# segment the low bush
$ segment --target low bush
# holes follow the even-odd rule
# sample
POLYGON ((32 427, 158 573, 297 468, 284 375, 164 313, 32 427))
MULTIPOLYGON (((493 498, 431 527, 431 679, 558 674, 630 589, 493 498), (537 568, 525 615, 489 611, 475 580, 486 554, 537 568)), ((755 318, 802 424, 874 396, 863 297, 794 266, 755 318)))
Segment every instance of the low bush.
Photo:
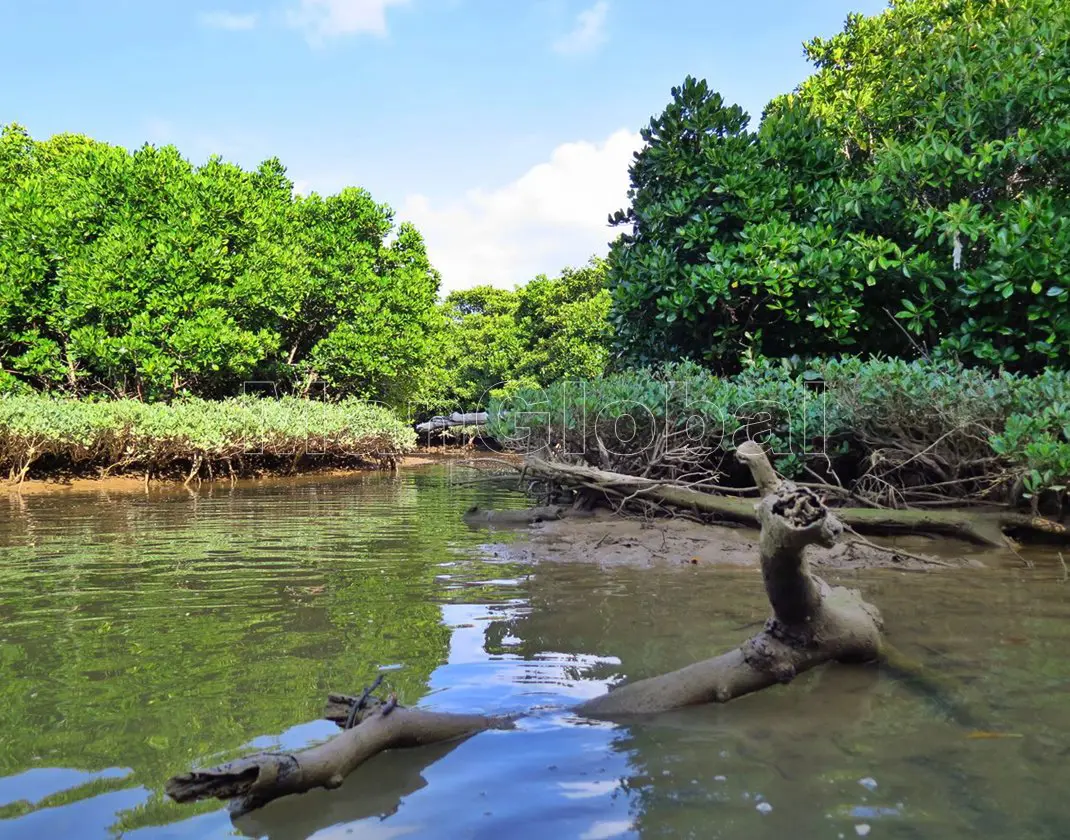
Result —
POLYGON ((387 464, 415 445, 415 433, 386 408, 355 399, 331 403, 288 397, 275 400, 247 396, 219 401, 192 398, 171 403, 145 403, 135 400, 90 401, 35 395, 0 395, 0 468, 7 470, 11 481, 21 481, 32 470, 84 473, 99 470, 109 473, 136 471, 154 474, 181 472, 190 478, 204 474, 213 477, 282 470, 312 457, 330 465, 387 464))
POLYGON ((507 447, 637 475, 714 487, 743 488, 749 475, 731 457, 736 445, 749 437, 769 445, 778 470, 788 477, 830 485, 844 496, 890 506, 936 503, 947 500, 1028 501, 1036 508, 1042 499, 1061 510, 1070 477, 1070 372, 1046 371, 1036 377, 963 368, 954 362, 844 359, 810 362, 757 360, 732 377, 720 377, 689 361, 642 369, 588 381, 564 381, 545 389, 525 389, 491 404, 488 431, 507 447))

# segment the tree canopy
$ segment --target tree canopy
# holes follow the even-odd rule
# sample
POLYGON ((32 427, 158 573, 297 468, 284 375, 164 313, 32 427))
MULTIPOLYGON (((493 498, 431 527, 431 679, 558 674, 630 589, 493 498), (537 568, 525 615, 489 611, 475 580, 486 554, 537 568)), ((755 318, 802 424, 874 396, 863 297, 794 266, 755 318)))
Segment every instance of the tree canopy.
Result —
POLYGON ((286 390, 306 391, 323 383, 344 394, 401 403, 419 389, 439 322, 437 299, 439 279, 428 260, 420 233, 409 224, 394 225, 392 211, 361 189, 350 188, 332 196, 296 196, 281 162, 272 158, 250 172, 215 157, 195 168, 172 147, 145 146, 132 152, 78 135, 64 134, 36 142, 19 125, 8 125, 0 135, 0 389, 34 388, 75 394, 100 393, 157 400, 188 394, 215 398, 238 393, 247 380, 266 380, 286 390))
POLYGON ((557 278, 540 275, 515 290, 504 290, 485 285, 453 292, 444 300, 443 311, 446 324, 441 346, 440 387, 435 408, 468 409, 487 405, 489 398, 522 387, 542 387, 566 378, 585 379, 600 376, 606 368, 609 352, 609 291, 605 288, 606 262, 594 257, 585 266, 564 269, 557 278))
POLYGON ((776 356, 858 353, 945 357, 1029 371, 1070 359, 1070 155, 1070 4, 1057 0, 892 0, 889 9, 873 17, 850 15, 842 32, 827 40, 814 39, 804 47, 817 72, 791 93, 770 102, 758 129, 749 129, 749 116, 694 77, 673 89, 671 103, 641 131, 645 144, 631 168, 630 207, 611 216, 611 223, 627 226, 609 256, 614 333, 623 356, 635 364, 690 357, 722 370, 736 370, 748 353, 776 356))

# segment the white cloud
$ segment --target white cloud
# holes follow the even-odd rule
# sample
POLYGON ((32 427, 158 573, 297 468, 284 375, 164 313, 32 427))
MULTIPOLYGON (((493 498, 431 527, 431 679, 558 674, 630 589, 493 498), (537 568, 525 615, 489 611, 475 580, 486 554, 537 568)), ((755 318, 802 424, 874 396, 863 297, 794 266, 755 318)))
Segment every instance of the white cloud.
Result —
POLYGON ((534 166, 514 181, 495 189, 472 189, 458 200, 436 207, 425 195, 409 195, 398 213, 399 219, 411 221, 424 235, 432 262, 443 275, 443 292, 485 283, 508 289, 541 273, 556 274, 562 267, 583 265, 592 254, 604 254, 620 230, 608 227, 608 214, 627 206, 628 169, 642 141, 637 133, 620 129, 601 143, 580 142, 564 143, 553 150, 549 160, 534 166))
POLYGON ((256 27, 259 21, 259 16, 255 13, 242 14, 224 11, 201 12, 199 19, 201 25, 209 28, 235 31, 250 30, 256 27))
POLYGON ((300 0, 299 5, 287 12, 286 19, 289 26, 304 32, 307 40, 314 46, 334 37, 363 33, 367 33, 382 37, 387 34, 386 13, 387 7, 406 4, 409 0, 300 0))
POLYGON ((568 33, 557 40, 553 46, 555 51, 565 54, 578 54, 592 52, 605 42, 607 38, 605 28, 609 7, 609 0, 599 0, 593 6, 579 13, 576 19, 575 27, 568 33))

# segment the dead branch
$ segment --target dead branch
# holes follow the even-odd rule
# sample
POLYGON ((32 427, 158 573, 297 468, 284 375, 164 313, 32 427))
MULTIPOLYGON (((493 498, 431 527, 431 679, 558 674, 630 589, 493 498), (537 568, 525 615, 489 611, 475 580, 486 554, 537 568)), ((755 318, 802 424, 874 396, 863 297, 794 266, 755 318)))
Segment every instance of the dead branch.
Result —
MULTIPOLYGON (((1070 542, 1070 534, 1064 525, 1047 519, 1002 509, 986 511, 836 508, 836 517, 860 533, 879 535, 913 533, 954 537, 986 547, 1005 548, 1011 544, 1004 530, 1020 530, 1070 542)), ((551 462, 536 458, 528 458, 525 465, 528 475, 564 486, 581 486, 610 496, 623 497, 635 495, 672 507, 699 512, 750 525, 759 525, 754 499, 716 495, 692 488, 671 485, 657 480, 611 472, 581 465, 551 462)), ((769 464, 770 475, 762 478, 765 486, 776 477, 769 464)), ((747 457, 746 442, 740 448, 747 457)))
MULTIPOLYGON (((297 752, 261 752, 215 767, 175 776, 166 782, 165 791, 175 802, 183 803, 209 798, 229 800, 231 815, 240 816, 280 797, 320 788, 334 789, 340 786, 347 775, 370 758, 388 749, 413 747, 466 737, 479 731, 512 728, 511 718, 438 713, 392 705, 387 701, 374 699, 358 712, 358 724, 323 743, 297 752)), ((331 694, 326 711, 327 717, 344 726, 357 699, 331 694), (344 702, 344 713, 339 710, 344 702)))

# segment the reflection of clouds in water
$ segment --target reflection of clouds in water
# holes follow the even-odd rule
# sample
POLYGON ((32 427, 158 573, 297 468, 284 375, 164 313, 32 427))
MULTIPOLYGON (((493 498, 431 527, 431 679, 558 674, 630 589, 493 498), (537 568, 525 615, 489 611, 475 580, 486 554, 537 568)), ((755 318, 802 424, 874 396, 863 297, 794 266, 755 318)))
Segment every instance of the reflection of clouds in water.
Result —
MULTIPOLYGON (((504 603, 488 604, 442 604, 443 623, 452 630, 447 662, 431 675, 429 688, 435 695, 435 706, 444 710, 463 710, 457 703, 469 703, 465 710, 503 710, 511 697, 539 695, 539 702, 573 702, 602 694, 609 689, 609 681, 588 676, 597 666, 620 665, 619 658, 584 654, 568 654, 551 651, 540 652, 525 658, 519 654, 505 653, 488 654, 486 650, 486 631, 494 623, 514 620, 529 609, 525 601, 518 599, 504 603), (501 686, 509 686, 513 690, 503 697, 501 686), (481 695, 487 702, 478 702, 481 695)), ((512 635, 504 635, 501 646, 516 647, 524 641, 512 635)))
POLYGON ((0 779, 0 808, 23 800, 33 805, 47 797, 84 786, 98 779, 121 779, 131 774, 132 770, 128 768, 108 768, 98 772, 86 772, 70 768, 54 768, 36 767, 16 775, 0 779))
POLYGON ((564 791, 563 796, 567 799, 583 799, 607 795, 613 792, 619 788, 619 780, 606 780, 586 782, 562 782, 558 784, 559 788, 564 791))
POLYGON ((357 824, 348 823, 334 826, 318 831, 309 836, 309 840, 391 840, 413 834, 417 832, 428 832, 431 827, 424 825, 417 825, 397 826, 377 821, 367 820, 357 824))
POLYGON ((421 706, 442 711, 494 713, 531 710, 512 732, 480 732, 419 771, 426 785, 402 797, 398 810, 377 822, 376 831, 368 835, 372 820, 351 821, 335 828, 355 838, 401 836, 401 827, 417 836, 501 836, 516 840, 540 840, 545 836, 615 838, 632 834, 634 797, 619 781, 630 775, 630 753, 618 747, 623 730, 615 723, 583 719, 566 709, 578 700, 606 692, 607 682, 592 675, 619 667, 617 658, 525 649, 525 640, 504 632, 503 622, 511 623, 531 608, 525 600, 513 599, 487 604, 440 604, 443 622, 452 634, 444 663, 433 671, 421 706), (381 835, 383 825, 398 829, 398 834, 381 835))
POLYGON ((598 821, 587 831, 580 836, 580 840, 607 840, 607 838, 619 837, 621 835, 632 830, 632 822, 621 820, 619 821, 598 821))

